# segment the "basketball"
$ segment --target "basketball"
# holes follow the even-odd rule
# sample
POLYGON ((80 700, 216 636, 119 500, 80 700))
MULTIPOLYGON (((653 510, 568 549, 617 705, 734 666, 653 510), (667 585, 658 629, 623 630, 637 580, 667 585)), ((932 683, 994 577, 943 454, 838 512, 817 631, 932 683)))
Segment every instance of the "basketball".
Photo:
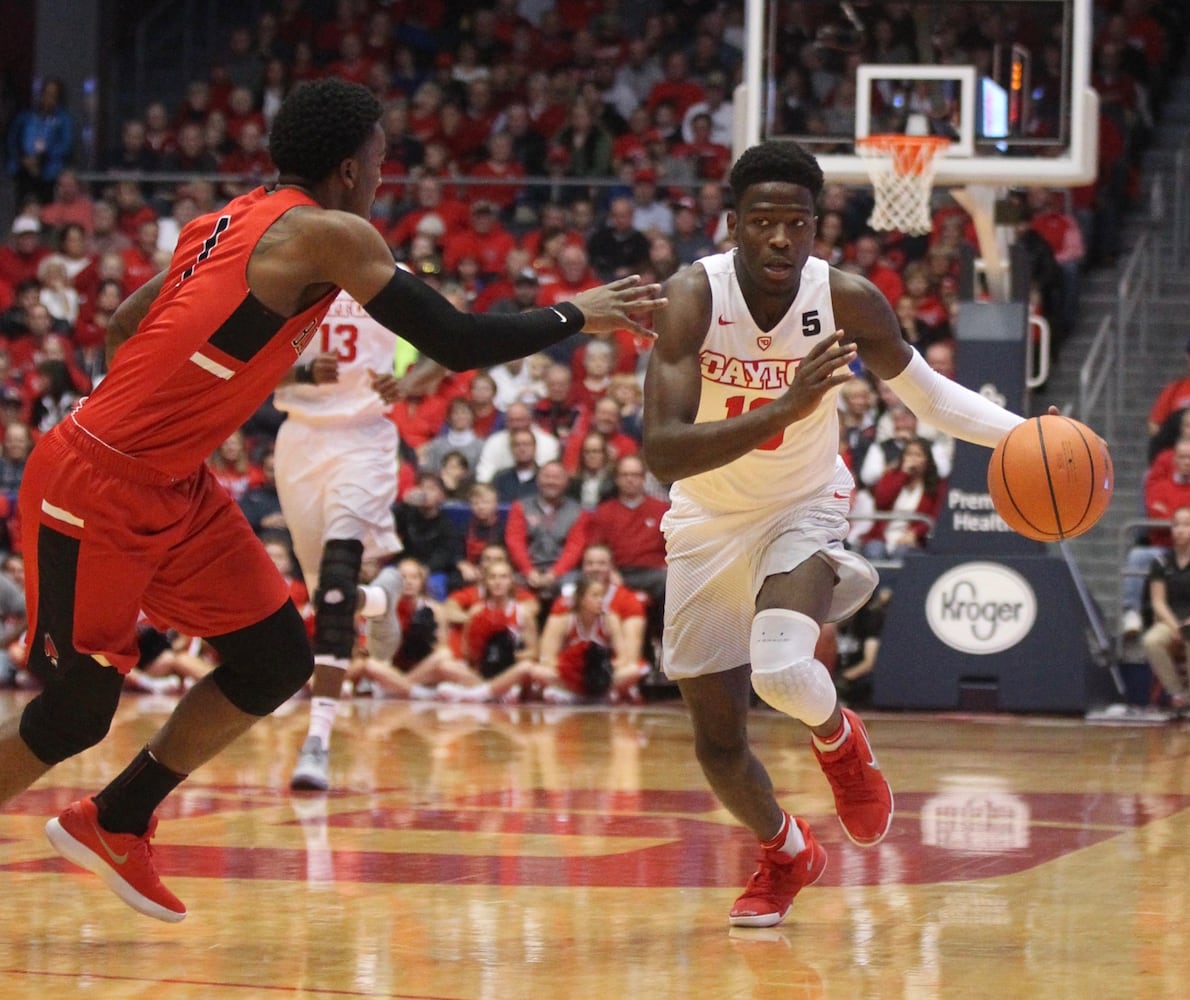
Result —
POLYGON ((1017 533, 1034 540, 1050 542, 1077 537, 1093 527, 1109 506, 1114 487, 1113 463, 1106 445, 1088 426, 1067 417, 1047 414, 1023 422, 1002 438, 993 451, 988 470, 988 487, 996 512, 1017 533))

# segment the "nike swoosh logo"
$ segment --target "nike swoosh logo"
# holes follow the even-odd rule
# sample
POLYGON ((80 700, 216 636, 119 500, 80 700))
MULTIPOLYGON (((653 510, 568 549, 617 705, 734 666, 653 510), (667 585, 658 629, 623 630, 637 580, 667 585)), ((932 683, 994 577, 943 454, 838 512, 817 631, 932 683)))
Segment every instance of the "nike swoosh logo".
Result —
POLYGON ((568 322, 566 316, 556 309, 552 307, 549 307, 551 311, 555 313, 561 321, 564 324, 568 322))
POLYGON ((128 852, 121 855, 115 853, 108 844, 104 838, 101 830, 97 824, 92 823, 97 839, 113 863, 117 865, 123 865, 128 859, 128 852))
POLYGON ((726 319, 721 315, 718 318, 718 325, 733 325, 734 321, 726 319))
POLYGON ((836 490, 833 495, 837 499, 848 499, 849 495, 845 493, 841 493, 836 490))

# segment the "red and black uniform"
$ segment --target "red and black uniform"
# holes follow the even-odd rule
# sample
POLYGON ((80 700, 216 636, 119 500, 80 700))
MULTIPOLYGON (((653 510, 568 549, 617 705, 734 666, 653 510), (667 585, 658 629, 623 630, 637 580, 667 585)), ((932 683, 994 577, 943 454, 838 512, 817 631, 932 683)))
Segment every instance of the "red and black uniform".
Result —
POLYGON ((611 642, 606 630, 603 615, 599 616, 589 628, 584 628, 575 614, 571 614, 567 632, 558 655, 557 670, 560 681, 571 691, 582 696, 590 696, 604 693, 589 690, 586 679, 586 673, 592 646, 598 646, 610 651, 611 642))
POLYGON ((247 281, 248 260, 262 235, 289 209, 317 204, 302 192, 286 188, 271 194, 260 188, 184 227, 162 288, 134 336, 118 352, 110 373, 82 407, 47 434, 30 458, 21 489, 29 619, 48 637, 46 647, 66 642, 82 654, 100 654, 123 672, 135 665, 138 655, 135 624, 142 606, 154 625, 205 638, 247 628, 274 613, 289 599, 288 588, 232 500, 207 469, 204 459, 257 409, 313 336, 337 289, 292 318, 276 314, 253 295, 247 281))

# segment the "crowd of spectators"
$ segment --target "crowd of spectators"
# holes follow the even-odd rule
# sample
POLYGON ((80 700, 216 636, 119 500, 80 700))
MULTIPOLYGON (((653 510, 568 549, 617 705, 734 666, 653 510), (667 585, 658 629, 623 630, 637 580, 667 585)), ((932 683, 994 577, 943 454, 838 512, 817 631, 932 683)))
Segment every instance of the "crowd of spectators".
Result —
MULTIPOLYGON (((289 88, 328 73, 363 83, 382 100, 389 155, 371 219, 400 261, 466 311, 518 311, 555 302, 624 273, 663 280, 697 257, 726 247, 733 88, 742 77, 743 5, 705 0, 659 0, 633 6, 605 0, 492 0, 491 4, 278 0, 251 22, 231 27, 221 56, 175 102, 158 99, 119 125, 98 179, 82 180, 73 163, 78 134, 58 81, 48 79, 7 130, 7 165, 19 202, 0 260, 0 410, 5 426, 0 472, 0 549, 20 553, 15 492, 27 451, 105 375, 104 330, 117 304, 167 263, 181 226, 272 176, 266 140, 270 123, 289 88)), ((657 524, 668 492, 638 461, 642 378, 650 344, 624 332, 596 338, 579 335, 538 356, 477 373, 449 374, 403 398, 391 411, 402 440, 402 479, 393 510, 410 553, 425 563, 428 593, 438 600, 479 579, 478 551, 491 541, 506 545, 513 568, 544 609, 576 578, 586 542, 607 543, 620 579, 641 592, 651 608, 645 654, 653 659, 665 567, 657 524)), ((1095 5, 1095 85, 1101 97, 1100 177, 1082 189, 1013 191, 1018 239, 1028 245, 1034 310, 1050 319, 1058 346, 1077 320, 1079 274, 1120 254, 1118 216, 1138 191, 1138 162, 1182 44, 1177 5, 1159 0, 1106 0, 1095 5)), ((953 62, 998 40, 994 5, 952 4, 931 33, 911 3, 855 4, 843 42, 834 5, 784 4, 775 43, 778 128, 807 137, 812 148, 834 152, 856 61, 953 62)), ((815 254, 872 279, 899 315, 905 335, 940 370, 952 375, 960 261, 975 239, 970 218, 939 191, 932 232, 921 238, 867 229, 868 193, 830 183, 823 194, 815 254)), ((915 421, 875 380, 861 374, 843 394, 841 450, 862 486, 851 542, 876 558, 896 557, 929 542, 921 520, 863 519, 873 511, 933 514, 944 491, 952 443, 915 421)), ((260 533, 285 533, 272 478, 271 445, 281 416, 267 406, 210 460, 260 533)), ((1051 55, 1056 41, 1037 25, 1036 49, 1051 55)), ((414 360, 401 345, 398 372, 414 360)))

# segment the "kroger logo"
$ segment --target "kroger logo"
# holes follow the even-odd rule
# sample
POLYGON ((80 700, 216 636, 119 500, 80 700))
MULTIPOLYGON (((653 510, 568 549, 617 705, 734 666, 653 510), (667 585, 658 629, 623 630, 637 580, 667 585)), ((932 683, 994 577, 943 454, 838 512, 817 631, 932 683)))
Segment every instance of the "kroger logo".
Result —
POLYGON ((989 562, 969 562, 949 570, 935 581, 926 597, 926 621, 940 641, 961 652, 986 655, 1000 652, 1016 645, 1028 634, 1036 619, 1037 601, 1033 589, 1022 575, 1000 564, 989 562))

